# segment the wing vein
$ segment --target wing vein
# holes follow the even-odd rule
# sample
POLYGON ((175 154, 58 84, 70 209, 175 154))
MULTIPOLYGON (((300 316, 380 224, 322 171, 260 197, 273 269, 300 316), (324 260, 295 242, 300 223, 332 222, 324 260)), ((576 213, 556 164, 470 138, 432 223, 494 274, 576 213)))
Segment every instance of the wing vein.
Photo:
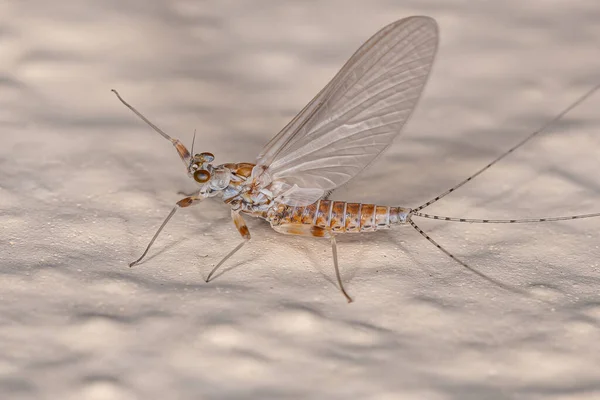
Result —
POLYGON ((408 120, 423 90, 430 72, 437 49, 438 31, 434 20, 427 17, 410 17, 387 25, 360 47, 330 82, 266 146, 257 158, 257 178, 263 186, 275 181, 280 182, 275 187, 289 191, 288 204, 302 205, 320 193, 328 192, 342 185, 360 172, 388 147, 408 120), (259 177, 267 171, 264 179, 259 177))

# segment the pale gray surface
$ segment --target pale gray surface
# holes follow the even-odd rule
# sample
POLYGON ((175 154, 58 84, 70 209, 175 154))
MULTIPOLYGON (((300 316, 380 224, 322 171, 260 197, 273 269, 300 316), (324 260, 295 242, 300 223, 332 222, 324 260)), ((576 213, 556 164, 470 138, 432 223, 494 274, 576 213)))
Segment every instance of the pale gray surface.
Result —
MULTIPOLYGON (((177 215, 144 264, 130 270, 126 263, 137 258, 158 225, 181 195, 176 192, 193 188, 171 146, 127 111, 108 90, 115 88, 160 126, 189 145, 197 128, 196 149, 214 152, 218 162, 252 161, 261 148, 328 80, 361 43, 386 23, 420 13, 438 19, 441 32, 440 52, 424 98, 402 136, 370 169, 335 194, 335 198, 417 206, 473 172, 558 112, 600 80, 600 5, 595 1, 476 2, 370 1, 291 2, 271 1, 31 1, 0 2, 0 227, 0 391, 2 398, 85 399, 177 398, 182 399, 589 399, 600 397, 600 313, 599 220, 516 226, 462 225, 422 220, 418 222, 452 252, 500 281, 529 291, 529 298, 504 291, 463 270, 409 228, 339 240, 344 281, 357 302, 348 306, 334 285, 329 246, 317 240, 280 236, 260 221, 249 221, 254 243, 236 256, 212 284, 201 279, 239 239, 224 205, 211 201, 177 215)), ((594 96, 553 130, 428 211, 460 217, 535 217, 599 211, 600 95, 594 96)))

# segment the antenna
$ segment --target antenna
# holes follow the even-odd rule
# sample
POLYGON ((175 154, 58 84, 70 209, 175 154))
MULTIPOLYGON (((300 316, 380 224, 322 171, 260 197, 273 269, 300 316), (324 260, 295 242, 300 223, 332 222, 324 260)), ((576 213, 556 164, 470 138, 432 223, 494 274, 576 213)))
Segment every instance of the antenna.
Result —
POLYGON ((194 133, 191 147, 191 152, 190 152, 193 157, 194 154, 194 148, 196 133, 196 129, 194 129, 194 133))
POLYGON ((149 120, 134 107, 124 100, 120 95, 115 89, 111 89, 111 90, 123 104, 147 124, 154 130, 166 139, 172 143, 186 167, 189 167, 191 157, 190 153, 184 145, 177 139, 173 138, 167 134, 161 129, 149 120))

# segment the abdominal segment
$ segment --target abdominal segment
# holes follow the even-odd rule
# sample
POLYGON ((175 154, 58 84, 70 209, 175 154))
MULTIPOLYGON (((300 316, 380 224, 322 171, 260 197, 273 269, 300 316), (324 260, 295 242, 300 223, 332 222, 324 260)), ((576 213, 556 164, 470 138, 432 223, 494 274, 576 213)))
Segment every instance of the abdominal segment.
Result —
POLYGON ((274 229, 280 233, 307 236, 328 237, 333 234, 346 233, 373 232, 379 229, 389 228, 393 224, 406 222, 407 214, 410 210, 402 207, 392 207, 358 203, 350 203, 341 201, 321 200, 310 205, 302 207, 289 206, 280 204, 269 210, 266 218, 274 229))

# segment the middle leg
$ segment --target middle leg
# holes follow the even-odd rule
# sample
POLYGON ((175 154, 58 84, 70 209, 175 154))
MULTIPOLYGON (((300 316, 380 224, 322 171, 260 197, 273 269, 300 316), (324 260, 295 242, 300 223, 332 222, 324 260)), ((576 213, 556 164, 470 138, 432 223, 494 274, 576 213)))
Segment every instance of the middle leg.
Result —
POLYGON ((240 234, 244 240, 240 243, 221 260, 211 271, 205 280, 208 284, 215 272, 220 268, 222 264, 226 261, 245 245, 251 238, 249 230, 239 211, 232 210, 232 218, 234 223, 240 234))

